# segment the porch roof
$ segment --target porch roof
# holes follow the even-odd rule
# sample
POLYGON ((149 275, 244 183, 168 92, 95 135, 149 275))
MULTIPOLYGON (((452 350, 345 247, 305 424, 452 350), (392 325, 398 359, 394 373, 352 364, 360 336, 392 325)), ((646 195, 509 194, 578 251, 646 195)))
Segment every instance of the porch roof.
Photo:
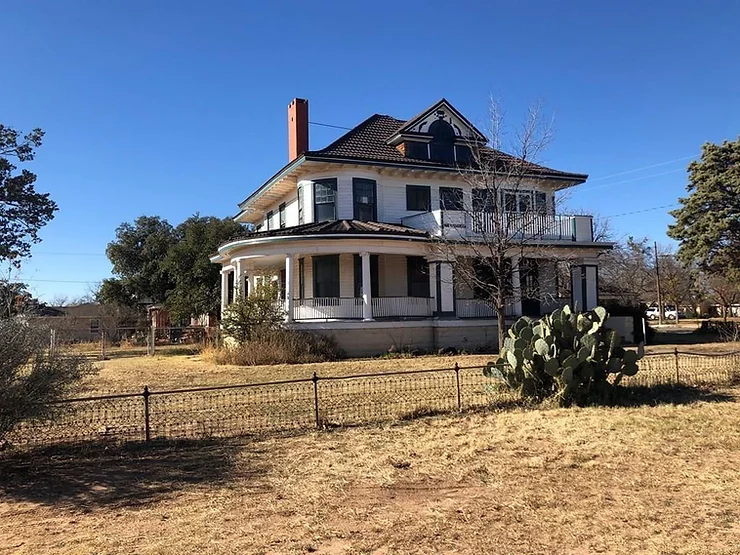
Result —
POLYGON ((271 230, 249 233, 232 238, 224 244, 239 240, 275 237, 289 237, 333 234, 362 235, 369 234, 396 235, 400 237, 429 238, 429 234, 425 231, 396 224, 342 219, 311 223, 271 230))

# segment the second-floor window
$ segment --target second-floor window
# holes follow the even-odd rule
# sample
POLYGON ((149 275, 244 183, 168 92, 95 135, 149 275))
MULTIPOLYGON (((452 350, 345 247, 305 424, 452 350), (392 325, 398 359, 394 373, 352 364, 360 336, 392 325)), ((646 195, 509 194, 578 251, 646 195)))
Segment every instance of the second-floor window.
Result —
POLYGON ((462 188, 448 187, 439 187, 440 201, 440 209, 444 210, 461 211, 464 209, 463 202, 463 192, 462 188))
POLYGON ((546 193, 537 191, 525 191, 505 190, 503 193, 503 200, 504 210, 508 212, 513 212, 522 213, 534 211, 541 213, 547 213, 547 197, 546 193))
POLYGON ((314 221, 317 222, 333 220, 337 220, 336 206, 337 179, 326 179, 324 180, 318 180, 314 182, 314 221))
POLYGON ((431 210, 431 190, 430 186, 418 185, 406 185, 406 209, 411 211, 414 210, 423 211, 427 212, 431 210))
POLYGON ((377 215, 376 190, 377 192, 376 182, 373 180, 357 178, 353 178, 353 197, 354 207, 353 216, 355 220, 366 221, 377 221, 377 215))
POLYGON ((269 211, 266 216, 266 228, 268 231, 272 229, 273 224, 272 220, 273 220, 274 213, 273 211, 269 211))
POLYGON ((286 227, 286 203, 281 203, 279 206, 279 226, 281 229, 286 227))
POLYGON ((493 191, 486 188, 474 188, 472 191, 472 208, 474 212, 493 212, 495 208, 495 197, 493 191))

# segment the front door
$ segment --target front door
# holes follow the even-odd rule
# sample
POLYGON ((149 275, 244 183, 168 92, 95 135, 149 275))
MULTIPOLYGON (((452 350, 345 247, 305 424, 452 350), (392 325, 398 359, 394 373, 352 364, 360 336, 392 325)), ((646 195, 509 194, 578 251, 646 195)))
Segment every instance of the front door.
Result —
POLYGON ((526 316, 541 316, 540 288, 539 287, 539 265, 537 259, 522 259, 520 263, 520 280, 522 292, 522 314, 526 316))

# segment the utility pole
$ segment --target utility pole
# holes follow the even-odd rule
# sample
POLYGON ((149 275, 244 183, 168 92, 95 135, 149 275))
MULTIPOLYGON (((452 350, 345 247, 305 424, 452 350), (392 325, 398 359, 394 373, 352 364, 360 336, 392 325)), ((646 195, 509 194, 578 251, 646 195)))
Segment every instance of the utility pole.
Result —
POLYGON ((660 283, 660 276, 659 261, 657 245, 657 240, 654 244, 655 272, 656 272, 656 286, 658 301, 658 324, 662 326, 663 322, 663 306, 660 283))

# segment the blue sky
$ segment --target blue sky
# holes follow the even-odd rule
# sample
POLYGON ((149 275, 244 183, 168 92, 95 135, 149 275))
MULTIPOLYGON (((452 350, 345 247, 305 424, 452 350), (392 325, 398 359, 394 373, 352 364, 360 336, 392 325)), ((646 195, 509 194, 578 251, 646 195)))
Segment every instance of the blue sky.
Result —
MULTIPOLYGON (((740 119, 740 74, 737 70, 737 28, 740 6, 737 2, 463 2, 293 2, 81 1, 4 1, 0 26, 4 47, 0 122, 23 130, 41 126, 48 135, 31 169, 38 174, 38 190, 49 191, 61 210, 41 234, 43 240, 19 273, 43 299, 84 294, 92 283, 110 275, 104 251, 119 224, 143 214, 157 214, 176 224, 192 214, 226 216, 235 213, 238 203, 286 162, 286 106, 294 96, 310 99, 310 120, 349 127, 378 112, 408 118, 444 96, 475 123, 485 123, 489 95, 499 99, 513 123, 539 98, 555 116, 556 137, 544 161, 559 169, 590 173, 592 180, 573 194, 572 206, 611 216, 619 235, 629 234, 666 242, 667 208, 629 215, 624 214, 675 203, 685 191, 687 157, 697 155, 703 142, 737 138, 740 119)), ((311 126, 310 147, 319 149, 342 131, 311 126)))

